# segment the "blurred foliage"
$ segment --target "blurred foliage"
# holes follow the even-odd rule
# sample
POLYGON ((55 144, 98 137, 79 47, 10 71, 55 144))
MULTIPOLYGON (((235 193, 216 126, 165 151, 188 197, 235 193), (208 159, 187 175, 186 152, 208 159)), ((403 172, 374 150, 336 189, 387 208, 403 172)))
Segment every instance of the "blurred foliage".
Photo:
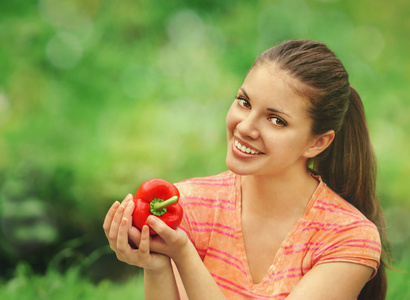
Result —
MULTIPOLYGON (((126 299, 130 297, 137 299, 144 299, 143 276, 135 276, 124 283, 118 284, 108 280, 103 280, 97 284, 93 284, 89 281, 85 280, 80 267, 74 267, 69 269, 65 272, 60 272, 52 265, 47 270, 44 275, 37 275, 27 263, 19 263, 16 268, 12 278, 3 284, 0 290, 0 299, 15 300, 31 300, 36 299, 53 300, 57 299, 68 300, 78 299, 87 300, 114 300, 120 298, 126 299)), ((390 270, 389 275, 390 279, 387 300, 406 299, 410 299, 410 288, 408 284, 408 279, 401 273, 390 270)), ((403 260, 398 267, 404 270, 409 269, 410 263, 408 260, 403 260)))
MULTIPOLYGON (((350 74, 352 83, 360 93, 366 108, 369 125, 379 162, 379 178, 378 193, 386 210, 389 231, 396 257, 400 258, 410 247, 410 186, 406 183, 410 173, 410 163, 408 159, 410 120, 410 103, 408 97, 409 61, 410 1, 392 0, 387 4, 381 1, 300 0, 252 1, 183 0, 167 1, 130 0, 112 1, 101 0, 19 1, 0 2, 0 221, 0 259, 2 275, 11 275, 15 266, 21 261, 27 261, 36 270, 45 271, 51 258, 68 248, 86 255, 106 245, 101 226, 105 213, 111 203, 135 191, 142 181, 154 177, 177 181, 190 177, 213 174, 225 170, 225 115, 249 67, 261 51, 288 38, 306 38, 324 41, 341 58, 350 74)), ((95 273, 102 277, 104 267, 123 279, 111 265, 115 259, 111 256, 99 262, 100 268, 95 273)), ((64 263, 72 264, 73 257, 64 263)))
POLYGON ((111 281, 105 280, 94 286, 90 281, 84 280, 79 267, 70 268, 67 272, 59 272, 50 267, 42 277, 36 274, 28 264, 20 263, 16 268, 12 279, 5 283, 0 290, 0 299, 15 300, 30 300, 37 299, 52 300, 56 299, 67 300, 79 299, 86 300, 93 300, 97 299, 104 300, 114 300, 120 298, 127 299, 131 295, 136 299, 144 299, 144 294, 142 280, 142 276, 136 276, 125 283, 121 284, 113 284, 111 281))

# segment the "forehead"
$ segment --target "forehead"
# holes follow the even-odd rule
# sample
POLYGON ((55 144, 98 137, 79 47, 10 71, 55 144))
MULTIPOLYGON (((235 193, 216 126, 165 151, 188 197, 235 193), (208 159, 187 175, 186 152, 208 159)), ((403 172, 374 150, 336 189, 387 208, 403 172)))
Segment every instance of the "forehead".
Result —
POLYGON ((274 64, 257 64, 248 73, 243 83, 242 88, 246 91, 249 96, 251 101, 259 101, 267 106, 274 106, 283 110, 288 110, 293 113, 300 113, 307 114, 309 102, 306 97, 304 97, 298 93, 296 93, 296 89, 300 84, 298 80, 294 78, 285 71, 276 67, 274 64))

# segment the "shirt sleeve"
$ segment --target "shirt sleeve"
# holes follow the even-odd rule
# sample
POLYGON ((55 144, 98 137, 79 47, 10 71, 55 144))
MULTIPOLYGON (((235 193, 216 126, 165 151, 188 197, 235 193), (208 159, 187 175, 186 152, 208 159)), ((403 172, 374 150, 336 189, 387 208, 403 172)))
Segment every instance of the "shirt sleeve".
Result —
POLYGON ((315 254, 313 261, 313 266, 330 262, 349 262, 364 265, 373 268, 374 271, 370 279, 374 277, 380 264, 381 248, 380 235, 375 225, 367 219, 363 220, 357 220, 346 225, 342 225, 334 231, 330 233, 328 233, 323 246, 315 254))

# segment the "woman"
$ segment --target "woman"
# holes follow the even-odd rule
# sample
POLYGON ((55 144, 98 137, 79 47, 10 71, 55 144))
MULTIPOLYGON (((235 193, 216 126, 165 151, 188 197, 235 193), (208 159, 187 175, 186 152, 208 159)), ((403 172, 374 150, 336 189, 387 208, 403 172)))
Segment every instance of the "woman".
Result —
POLYGON ((362 103, 358 94, 350 85, 347 72, 341 63, 323 43, 306 40, 290 40, 268 50, 259 56, 248 73, 226 117, 228 147, 226 161, 229 171, 215 176, 189 179, 178 184, 184 209, 184 219, 179 229, 172 230, 155 217, 149 217, 149 225, 160 235, 150 239, 146 225, 140 233, 130 222, 133 209, 132 195, 128 195, 122 204, 115 202, 107 214, 103 226, 111 247, 122 261, 144 268, 146 299, 277 299, 385 299, 386 287, 385 264, 381 256, 384 233, 377 231, 385 227, 382 211, 375 195, 376 167, 374 153, 370 142, 362 103), (138 245, 138 249, 131 248, 130 243, 138 245))

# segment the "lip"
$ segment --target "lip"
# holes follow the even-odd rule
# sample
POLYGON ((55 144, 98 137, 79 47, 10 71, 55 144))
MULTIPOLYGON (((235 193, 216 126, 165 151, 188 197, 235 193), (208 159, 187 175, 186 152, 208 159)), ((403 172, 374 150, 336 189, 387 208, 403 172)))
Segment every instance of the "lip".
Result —
POLYGON ((254 147, 240 139, 236 137, 233 138, 232 147, 233 151, 236 156, 245 157, 253 157, 263 154, 265 154, 257 148, 254 147), (235 145, 235 141, 239 142, 242 146, 246 146, 245 147, 255 151, 258 153, 251 154, 253 153, 246 153, 239 150, 235 145))

